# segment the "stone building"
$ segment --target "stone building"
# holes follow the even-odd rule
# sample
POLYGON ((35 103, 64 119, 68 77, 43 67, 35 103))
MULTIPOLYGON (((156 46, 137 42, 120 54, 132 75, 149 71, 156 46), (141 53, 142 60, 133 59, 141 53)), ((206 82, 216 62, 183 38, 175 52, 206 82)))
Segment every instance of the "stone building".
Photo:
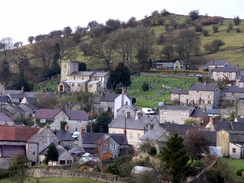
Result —
POLYGON ((181 104, 197 106, 202 108, 206 107, 207 108, 217 108, 219 105, 220 95, 220 91, 217 84, 213 83, 194 83, 191 85, 189 90, 184 90, 176 89, 171 92, 171 99, 172 101, 176 100, 180 102, 181 104))
POLYGON ((101 92, 106 91, 109 77, 110 77, 110 73, 109 72, 95 71, 79 71, 79 62, 75 61, 69 61, 71 62, 66 61, 62 61, 61 66, 61 78, 60 83, 58 87, 58 92, 60 93, 73 91, 72 92, 78 91, 89 92, 95 93, 96 92, 101 92))

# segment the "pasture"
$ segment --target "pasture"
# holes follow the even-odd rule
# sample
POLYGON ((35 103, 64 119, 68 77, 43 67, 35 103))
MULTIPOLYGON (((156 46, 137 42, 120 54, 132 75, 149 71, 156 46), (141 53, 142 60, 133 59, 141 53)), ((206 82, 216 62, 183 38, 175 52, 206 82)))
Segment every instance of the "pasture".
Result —
POLYGON ((132 98, 136 98, 136 102, 134 105, 137 107, 148 107, 153 108, 158 107, 158 103, 163 101, 166 100, 166 103, 171 103, 170 97, 170 93, 175 89, 180 87, 185 90, 189 88, 193 81, 196 83, 198 81, 197 77, 187 78, 181 78, 177 77, 177 78, 158 76, 131 76, 132 83, 127 89, 127 95, 131 96, 132 98), (141 89, 143 82, 147 82, 149 85, 149 89, 147 92, 143 92, 141 89))

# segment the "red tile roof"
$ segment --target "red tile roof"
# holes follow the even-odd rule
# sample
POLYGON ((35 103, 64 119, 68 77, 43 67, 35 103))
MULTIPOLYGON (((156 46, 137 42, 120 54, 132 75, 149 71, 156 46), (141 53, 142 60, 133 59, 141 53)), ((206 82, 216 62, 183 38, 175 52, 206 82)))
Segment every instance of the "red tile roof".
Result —
POLYGON ((35 118, 51 119, 55 119, 53 118, 62 110, 58 109, 39 109, 41 110, 37 110, 37 112, 35 114, 35 118))
POLYGON ((38 133, 39 130, 42 130, 39 128, 21 127, 2 126, 1 126, 0 127, 0 141, 14 141, 25 142, 34 135, 38 133))

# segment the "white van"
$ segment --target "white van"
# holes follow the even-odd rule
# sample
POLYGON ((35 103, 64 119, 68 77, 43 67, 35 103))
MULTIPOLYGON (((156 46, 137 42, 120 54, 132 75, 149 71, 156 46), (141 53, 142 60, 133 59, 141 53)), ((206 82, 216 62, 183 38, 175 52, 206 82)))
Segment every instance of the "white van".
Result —
POLYGON ((75 131, 72 136, 74 139, 78 139, 80 135, 80 132, 76 131, 75 131))
POLYGON ((153 108, 142 108, 142 111, 147 115, 154 115, 155 113, 156 112, 151 109, 153 108))

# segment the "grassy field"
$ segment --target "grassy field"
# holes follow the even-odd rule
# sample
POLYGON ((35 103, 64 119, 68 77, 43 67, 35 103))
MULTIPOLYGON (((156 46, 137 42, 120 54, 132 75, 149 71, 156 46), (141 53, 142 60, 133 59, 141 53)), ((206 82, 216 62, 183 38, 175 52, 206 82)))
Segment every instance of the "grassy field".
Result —
MULTIPOLYGON (((28 183, 52 183, 57 181, 59 183, 107 183, 103 181, 94 180, 90 179, 78 178, 59 178, 61 177, 57 178, 38 178, 38 182, 36 178, 31 177, 27 177, 25 181, 23 182, 28 183)), ((0 179, 0 183, 11 183, 13 182, 9 179, 2 179, 1 181, 0 179)))
POLYGON ((240 160, 236 159, 224 158, 222 159, 231 167, 232 173, 233 176, 235 180, 243 180, 244 182, 244 179, 240 176, 236 175, 237 170, 242 169, 244 169, 244 160, 242 159, 238 159, 240 160))
POLYGON ((162 101, 166 100, 167 103, 171 103, 170 98, 170 92, 174 89, 180 87, 183 89, 189 89, 190 86, 193 81, 196 82, 194 83, 198 82, 196 77, 194 78, 174 78, 158 76, 159 77, 153 76, 131 76, 132 82, 131 86, 128 87, 127 92, 128 95, 134 98, 136 98, 136 102, 134 105, 137 107, 149 107, 151 108, 158 107, 158 102, 162 102, 162 101), (143 82, 148 82, 150 87, 149 91, 144 93, 141 89, 143 82))

